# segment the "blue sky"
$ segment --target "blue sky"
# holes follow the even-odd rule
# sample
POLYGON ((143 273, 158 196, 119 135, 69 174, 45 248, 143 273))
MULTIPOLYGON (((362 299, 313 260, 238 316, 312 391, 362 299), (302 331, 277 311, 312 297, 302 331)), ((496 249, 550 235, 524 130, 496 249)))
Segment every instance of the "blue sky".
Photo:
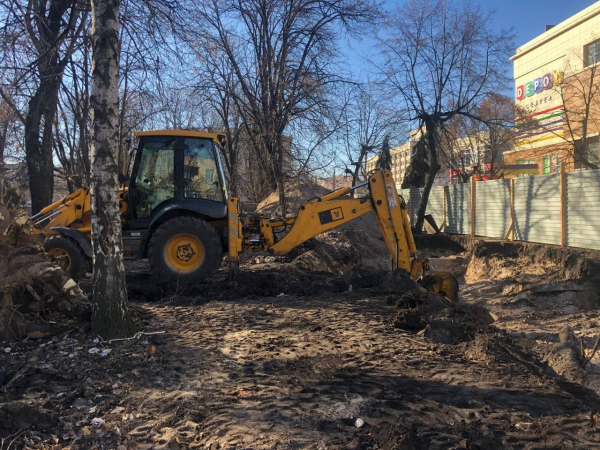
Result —
MULTIPOLYGON (((545 31, 545 25, 556 25, 596 2, 589 0, 565 0, 561 1, 555 0, 488 0, 480 2, 484 6, 496 11, 494 28, 498 29, 514 27, 514 31, 516 35, 515 43, 517 47, 522 45, 545 31)), ((401 4, 403 2, 388 0, 390 6, 401 4)))
MULTIPOLYGON (((515 35, 515 49, 544 32, 546 25, 556 25, 596 2, 589 0, 472 0, 491 10, 495 11, 493 18, 494 22, 490 24, 495 30, 508 30, 512 28, 515 35)), ((376 72, 375 68, 365 60, 375 59, 377 51, 375 40, 366 37, 361 40, 349 39, 343 47, 342 52, 346 57, 353 71, 363 77, 367 77, 376 72)), ((385 8, 392 9, 403 4, 404 0, 385 0, 385 8)), ((507 74, 512 76, 512 61, 507 60, 507 74)))

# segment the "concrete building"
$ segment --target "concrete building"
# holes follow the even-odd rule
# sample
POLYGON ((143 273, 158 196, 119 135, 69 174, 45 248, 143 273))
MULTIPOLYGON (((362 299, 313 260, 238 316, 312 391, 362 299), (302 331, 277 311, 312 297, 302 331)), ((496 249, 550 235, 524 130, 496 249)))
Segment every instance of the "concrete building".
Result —
POLYGON ((509 143, 511 130, 493 130, 483 129, 472 134, 443 142, 445 150, 441 156, 442 167, 447 168, 448 176, 452 184, 467 182, 470 176, 475 176, 482 180, 495 179, 503 172, 503 153, 508 149, 507 144, 509 143), (508 136, 498 136, 499 132, 506 134, 508 136))
MULTIPOLYGON (((397 185, 398 190, 399 189, 409 166, 411 158, 415 146, 421 137, 424 131, 420 129, 414 129, 409 132, 409 141, 402 144, 391 149, 390 152, 392 160, 392 174, 397 185)), ((378 153, 366 159, 365 164, 365 169, 367 173, 377 167, 377 162, 379 158, 379 153, 378 153)))
MULTIPOLYGON (((412 149, 417 141, 411 140, 410 141, 395 147, 390 150, 391 158, 392 156, 392 164, 391 171, 398 188, 398 190, 410 163, 412 149)), ((366 161, 365 168, 367 173, 377 167, 377 162, 379 158, 379 153, 370 157, 366 161)))
POLYGON ((555 26, 547 26, 545 32, 518 48, 511 58, 514 64, 515 100, 518 111, 516 125, 514 149, 504 153, 504 165, 537 165, 536 173, 549 174, 558 172, 562 161, 568 171, 589 167, 583 160, 600 162, 600 148, 598 142, 600 115, 600 93, 593 99, 584 100, 584 95, 579 94, 582 86, 600 83, 600 70, 596 74, 596 68, 600 59, 600 1, 555 26), (584 113, 584 103, 590 102, 589 114, 584 113), (587 123, 587 130, 581 125, 587 123))

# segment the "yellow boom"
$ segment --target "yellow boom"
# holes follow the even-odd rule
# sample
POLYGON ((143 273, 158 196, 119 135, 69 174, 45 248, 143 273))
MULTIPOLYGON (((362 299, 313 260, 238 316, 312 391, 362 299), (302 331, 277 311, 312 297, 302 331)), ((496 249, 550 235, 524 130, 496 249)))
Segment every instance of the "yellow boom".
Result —
POLYGON ((389 170, 377 170, 370 173, 368 181, 356 187, 339 189, 324 196, 309 200, 300 207, 297 217, 275 221, 259 216, 253 216, 244 221, 239 215, 240 199, 230 198, 228 202, 229 252, 230 262, 234 265, 238 264, 240 254, 246 250, 265 251, 275 255, 284 255, 307 240, 323 232, 339 226, 372 211, 376 213, 381 230, 392 260, 392 269, 401 268, 407 270, 414 279, 427 268, 427 259, 417 258, 416 249, 407 214, 405 201, 398 195, 393 178, 389 170), (363 198, 341 198, 347 195, 354 189, 368 185, 370 196, 363 198), (274 229, 284 226, 291 226, 289 232, 276 242, 274 229), (252 231, 259 236, 253 237, 252 231))

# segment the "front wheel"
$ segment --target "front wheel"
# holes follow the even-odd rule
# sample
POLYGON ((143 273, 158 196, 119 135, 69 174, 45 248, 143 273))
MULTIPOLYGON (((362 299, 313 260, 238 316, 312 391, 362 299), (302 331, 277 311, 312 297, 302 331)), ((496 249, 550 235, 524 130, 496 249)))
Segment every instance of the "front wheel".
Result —
POLYGON ((91 270, 91 260, 86 255, 82 248, 75 240, 65 236, 54 236, 45 241, 44 248, 64 271, 65 270, 76 282, 84 277, 87 272, 91 270))
POLYGON ((215 228, 205 221, 195 217, 177 217, 169 220, 161 225, 153 234, 150 241, 148 253, 150 265, 155 275, 160 279, 171 282, 181 282, 185 284, 194 284, 210 278, 218 270, 222 257, 222 245, 220 237, 215 228))

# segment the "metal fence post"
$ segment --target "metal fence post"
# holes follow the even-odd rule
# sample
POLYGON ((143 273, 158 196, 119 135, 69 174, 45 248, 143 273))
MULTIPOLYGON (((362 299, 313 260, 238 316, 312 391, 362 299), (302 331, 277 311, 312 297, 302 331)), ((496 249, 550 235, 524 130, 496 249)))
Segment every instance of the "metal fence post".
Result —
POLYGON ((473 177, 471 177, 470 180, 471 202, 471 206, 470 210, 471 216, 471 231, 470 236, 473 237, 475 236, 475 230, 476 200, 476 194, 475 181, 473 177))
POLYGON ((510 214, 511 218, 510 225, 504 237, 505 240, 509 239, 510 234, 510 241, 514 241, 515 234, 514 205, 514 179, 511 178, 509 181, 509 197, 510 214))
POLYGON ((564 247, 567 245, 567 188, 566 178, 565 163, 563 160, 560 165, 560 203, 561 225, 561 246, 564 247))
POLYGON ((510 201, 511 223, 511 235, 510 240, 514 242, 515 236, 515 221, 514 200, 515 196, 514 193, 514 178, 510 178, 510 201))
POLYGON ((447 225, 446 220, 446 194, 447 186, 442 186, 442 197, 443 215, 442 224, 440 228, 440 231, 444 231, 447 225))

